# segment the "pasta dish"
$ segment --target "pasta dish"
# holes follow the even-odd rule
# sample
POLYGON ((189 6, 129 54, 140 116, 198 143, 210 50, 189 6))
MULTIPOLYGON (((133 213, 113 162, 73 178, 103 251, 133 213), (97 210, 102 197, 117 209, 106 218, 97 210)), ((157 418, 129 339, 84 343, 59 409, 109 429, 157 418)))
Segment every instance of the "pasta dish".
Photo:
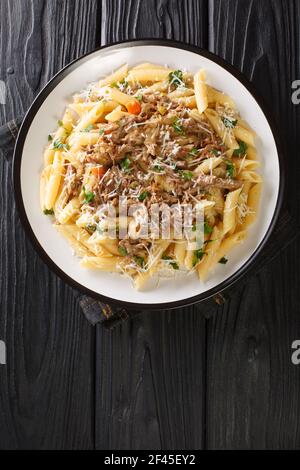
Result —
POLYGON ((203 283, 218 264, 227 264, 230 250, 245 239, 248 227, 255 218, 258 208, 262 182, 257 170, 259 166, 255 146, 255 133, 241 117, 232 98, 208 85, 203 68, 194 75, 184 70, 174 70, 165 66, 144 63, 131 68, 126 65, 74 96, 58 125, 57 131, 49 135, 44 157, 44 168, 41 175, 40 196, 41 208, 45 215, 54 216, 54 227, 68 240, 83 267, 124 274, 132 279, 137 289, 142 289, 153 275, 166 276, 196 272, 203 283))

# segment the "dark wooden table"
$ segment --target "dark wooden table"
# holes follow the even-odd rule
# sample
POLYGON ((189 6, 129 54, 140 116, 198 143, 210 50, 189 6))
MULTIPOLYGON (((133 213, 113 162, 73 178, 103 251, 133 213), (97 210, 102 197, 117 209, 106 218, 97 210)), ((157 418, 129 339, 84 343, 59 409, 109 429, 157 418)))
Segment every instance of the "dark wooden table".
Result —
MULTIPOLYGON (((73 296, 72 289, 51 273, 35 252, 25 236, 14 205, 11 162, 2 159, 0 175, 1 206, 0 257, 1 268, 0 287, 1 310, 0 337, 7 344, 7 366, 0 366, 0 449, 219 449, 240 448, 269 449, 300 448, 300 367, 291 363, 291 343, 300 336, 299 238, 295 241, 270 264, 237 289, 231 300, 208 317, 202 316, 201 306, 142 315, 111 332, 88 324, 73 296)), ((291 103, 291 81, 300 78, 300 1, 294 0, 0 0, 0 80, 6 81, 8 93, 7 105, 0 105, 0 124, 25 111, 39 91, 55 73, 72 60, 100 45, 129 38, 173 38, 203 47, 220 55, 246 74, 267 101, 279 123, 285 143, 288 172, 288 203, 294 217, 299 221, 299 189, 300 107, 291 103)))

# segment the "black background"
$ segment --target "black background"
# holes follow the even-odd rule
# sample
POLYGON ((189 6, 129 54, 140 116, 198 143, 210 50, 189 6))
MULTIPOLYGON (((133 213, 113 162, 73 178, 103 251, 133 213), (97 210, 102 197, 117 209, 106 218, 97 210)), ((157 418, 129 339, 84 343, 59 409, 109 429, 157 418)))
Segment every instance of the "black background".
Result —
MULTIPOLYGON (((48 270, 26 239, 14 205, 12 182, 12 162, 2 159, 0 175, 0 300, 1 304, 0 337, 7 345, 7 366, 0 366, 0 449, 186 449, 217 448, 300 449, 300 367, 291 363, 291 342, 300 338, 299 239, 295 240, 262 270, 252 275, 245 284, 237 285, 231 300, 208 315, 201 305, 170 312, 156 312, 145 314, 110 331, 90 326, 83 316, 71 289, 48 270)), ((0 124, 27 110, 37 93, 57 71, 72 60, 102 44, 133 38, 173 38, 209 49, 232 63, 250 79, 268 103, 280 127, 284 142, 288 172, 287 189, 287 205, 295 221, 299 222, 299 129, 300 107, 291 103, 291 82, 300 78, 300 2, 295 0, 0 0, 0 80, 6 81, 8 92, 7 105, 0 105, 0 124)))

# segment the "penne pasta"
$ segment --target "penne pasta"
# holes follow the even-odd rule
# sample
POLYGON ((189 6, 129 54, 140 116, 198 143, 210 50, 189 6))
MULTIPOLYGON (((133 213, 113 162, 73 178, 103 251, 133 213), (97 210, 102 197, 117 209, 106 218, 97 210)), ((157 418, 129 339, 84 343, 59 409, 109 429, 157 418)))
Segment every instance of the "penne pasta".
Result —
POLYGON ((206 243, 205 254, 197 266, 197 270, 199 279, 204 282, 214 262, 214 255, 218 250, 221 244, 223 235, 223 228, 221 224, 215 226, 211 235, 210 243, 206 243))
POLYGON ((209 273, 225 255, 245 238, 248 227, 255 219, 258 209, 262 184, 261 176, 257 172, 260 165, 255 146, 256 134, 239 114, 234 99, 207 84, 205 70, 201 69, 195 74, 145 62, 131 68, 126 64, 74 96, 58 124, 57 130, 49 136, 44 155, 44 167, 40 179, 40 206, 45 215, 53 216, 55 227, 81 259, 80 267, 122 274, 131 279, 136 289, 142 290, 150 286, 149 281, 155 276, 196 273, 201 281, 205 281, 209 273))
POLYGON ((229 149, 237 149, 239 146, 235 137, 232 131, 232 129, 226 127, 223 122, 222 123, 221 116, 214 110, 209 108, 205 112, 205 114, 210 123, 216 132, 221 138, 225 144, 229 149))
POLYGON ((240 126, 241 125, 236 125, 233 131, 235 138, 246 143, 248 145, 254 147, 255 145, 255 136, 252 132, 245 128, 240 126))
POLYGON ((107 77, 99 81, 99 87, 103 87, 112 83, 119 82, 123 80, 126 76, 128 72, 128 66, 129 65, 125 64, 116 71, 107 77))
POLYGON ((131 70, 128 75, 127 79, 129 83, 136 82, 143 84, 145 84, 149 82, 159 82, 163 81, 167 79, 171 71, 172 70, 166 69, 151 69, 147 68, 145 69, 139 69, 131 70))
POLYGON ((96 269, 101 271, 110 272, 121 272, 120 264, 123 258, 114 256, 108 257, 98 257, 100 256, 94 257, 84 256, 84 257, 80 263, 81 267, 91 269, 96 269))
POLYGON ((217 167, 223 160, 223 158, 221 157, 214 157, 204 160, 194 171, 194 173, 197 175, 202 174, 206 174, 211 173, 213 169, 217 167))
POLYGON ((220 260, 226 256, 232 249, 244 241, 246 237, 246 231, 240 231, 222 240, 217 249, 216 248, 209 259, 209 264, 208 268, 204 263, 201 267, 201 264, 199 265, 198 270, 199 277, 201 281, 205 281, 208 275, 208 271, 212 271, 214 267, 218 264, 220 260))
POLYGON ((207 88, 206 83, 206 78, 205 73, 203 69, 201 69, 195 74, 194 79, 194 86, 196 102, 199 113, 201 114, 205 111, 208 106, 207 88))
POLYGON ((234 100, 227 95, 209 86, 207 86, 207 90, 208 102, 211 106, 211 104, 215 104, 217 103, 223 105, 232 109, 236 109, 236 106, 234 100))
POLYGON ((60 151, 56 151, 54 156, 54 160, 50 170, 48 181, 46 186, 44 204, 46 210, 52 210, 54 206, 58 193, 63 174, 64 168, 63 166, 64 158, 60 151))
POLYGON ((228 193, 226 197, 224 208, 223 225, 223 235, 224 235, 228 232, 232 231, 235 227, 237 222, 236 212, 237 210, 237 206, 239 198, 242 188, 240 188, 236 190, 228 193))

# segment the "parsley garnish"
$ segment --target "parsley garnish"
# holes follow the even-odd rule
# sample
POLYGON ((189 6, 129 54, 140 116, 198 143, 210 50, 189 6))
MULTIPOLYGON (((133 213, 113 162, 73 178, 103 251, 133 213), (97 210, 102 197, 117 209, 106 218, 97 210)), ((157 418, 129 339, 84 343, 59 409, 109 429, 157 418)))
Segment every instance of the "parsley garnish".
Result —
POLYGON ((193 266, 195 266, 198 262, 202 260, 203 256, 206 254, 203 250, 202 248, 197 250, 194 253, 193 266))
POLYGON ((149 196, 149 192, 147 191, 142 192, 138 197, 138 199, 141 203, 142 202, 149 196))
POLYGON ((71 147, 67 144, 62 143, 59 138, 53 142, 53 149, 60 149, 69 150, 70 148, 71 147))
POLYGON ((179 172, 183 179, 187 180, 191 180, 193 177, 193 172, 189 171, 181 170, 179 170, 179 172))
POLYGON ((169 76, 169 83, 174 86, 177 87, 184 84, 183 81, 183 74, 181 70, 175 70, 175 71, 170 73, 169 76))
POLYGON ((128 254, 127 250, 124 246, 120 246, 119 245, 118 250, 121 256, 127 256, 128 254))
POLYGON ((120 165, 122 170, 126 172, 130 172, 131 170, 131 160, 129 159, 129 155, 127 154, 124 159, 124 160, 121 161, 120 165))
POLYGON ((156 164, 152 167, 153 171, 157 172, 161 172, 163 171, 162 167, 158 164, 156 164))
POLYGON ((198 149, 195 147, 186 155, 191 158, 197 156, 198 152, 198 149))
POLYGON ((92 203, 95 197, 95 194, 94 193, 90 191, 86 192, 86 189, 83 185, 84 202, 87 204, 91 203, 91 201, 92 203))
POLYGON ((175 120, 174 120, 172 125, 174 130, 177 134, 182 135, 184 133, 184 129, 181 123, 180 124, 180 120, 179 118, 175 118, 175 120))
POLYGON ((126 89, 128 87, 128 83, 124 78, 123 80, 119 82, 118 87, 124 89, 126 89))
POLYGON ((140 94, 136 96, 136 99, 140 102, 141 102, 143 98, 144 97, 140 94))
POLYGON ((144 258, 140 256, 134 256, 133 258, 136 263, 137 264, 142 268, 144 268, 145 262, 144 258))
POLYGON ((169 263, 173 268, 175 270, 179 270, 179 268, 178 264, 174 261, 172 260, 174 259, 169 256, 164 254, 163 256, 162 254, 162 259, 168 261, 172 261, 169 263))
POLYGON ((239 148, 235 149, 233 153, 233 155, 240 156, 245 155, 248 147, 247 144, 243 141, 239 141, 239 148))
POLYGON ((237 120, 233 120, 223 116, 224 117, 221 117, 223 124, 224 122, 225 127, 230 128, 234 128, 236 126, 237 122, 237 120))
POLYGON ((53 209, 47 210, 49 209, 44 209, 43 211, 44 215, 54 215, 54 211, 53 209))
POLYGON ((228 259, 224 257, 222 257, 218 262, 221 264, 226 264, 228 261, 228 259))
POLYGON ((100 129, 99 131, 99 135, 102 136, 105 134, 105 130, 104 129, 100 129))
POLYGON ((234 177, 235 167, 233 163, 229 161, 226 161, 226 173, 227 177, 232 178, 234 177))
POLYGON ((126 89, 128 87, 128 83, 127 81, 123 79, 123 80, 119 82, 115 82, 111 83, 110 87, 116 88, 120 90, 121 89, 126 89))
POLYGON ((48 142, 52 142, 53 138, 49 133, 48 138, 48 142))
POLYGON ((219 150, 215 149, 211 149, 210 152, 211 153, 216 156, 220 155, 221 152, 219 150))
POLYGON ((61 120, 59 120, 58 123, 59 126, 62 127, 63 127, 63 121, 61 120))
POLYGON ((207 221, 204 221, 204 234, 207 235, 211 234, 213 230, 213 227, 210 226, 207 221))

